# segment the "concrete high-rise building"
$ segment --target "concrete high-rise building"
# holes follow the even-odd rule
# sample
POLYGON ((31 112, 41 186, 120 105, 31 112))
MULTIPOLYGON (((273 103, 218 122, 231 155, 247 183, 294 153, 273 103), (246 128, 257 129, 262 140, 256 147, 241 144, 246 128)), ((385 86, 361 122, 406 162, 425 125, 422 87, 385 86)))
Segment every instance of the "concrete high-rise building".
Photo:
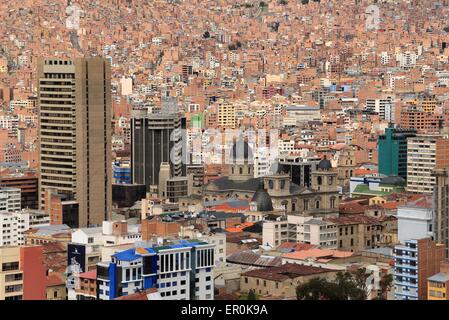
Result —
POLYGON ((435 243, 431 238, 425 238, 421 239, 413 239, 407 240, 404 244, 396 245, 394 249, 394 274, 395 300, 426 300, 428 292, 427 283, 429 277, 439 272, 440 263, 444 258, 444 245, 435 243))
POLYGON ((0 179, 0 187, 20 188, 21 204, 22 209, 28 208, 33 209, 38 209, 38 179, 36 174, 32 173, 28 173, 24 174, 15 174, 3 175, 0 179))
POLYGON ((446 257, 449 257, 449 205, 448 207, 449 199, 449 168, 445 168, 443 169, 438 169, 434 170, 433 175, 435 177, 436 181, 434 188, 433 199, 434 223, 434 237, 436 242, 444 244, 446 247, 446 257))
POLYGON ((407 143, 407 191, 418 193, 432 193, 436 180, 432 173, 434 169, 448 167, 449 165, 449 138, 444 135, 432 135, 418 135, 415 137, 408 138, 407 143))
POLYGON ((378 142, 378 152, 379 158, 378 162, 379 168, 379 173, 387 175, 387 176, 396 175, 401 177, 407 180, 407 138, 416 136, 416 131, 412 129, 390 128, 385 129, 385 135, 379 135, 378 142))
POLYGON ((79 58, 72 60, 42 59, 38 61, 38 90, 40 130, 40 167, 39 194, 41 206, 44 207, 45 197, 45 191, 52 189, 57 193, 62 193, 70 196, 79 203, 78 217, 71 218, 78 223, 70 227, 83 227, 100 224, 109 217, 112 205, 111 150, 111 107, 110 62, 101 58, 79 58))
POLYGON ((236 128, 236 106, 231 104, 224 103, 220 103, 218 106, 217 110, 218 120, 218 126, 224 128, 229 128, 233 129, 236 128))
POLYGON ((147 185, 147 190, 150 190, 150 186, 155 186, 159 185, 159 174, 161 163, 166 162, 170 164, 170 176, 175 177, 183 176, 185 173, 185 163, 182 161, 185 139, 183 139, 183 130, 186 126, 185 118, 181 117, 177 114, 150 114, 135 112, 131 121, 131 167, 132 183, 143 184, 147 185))
POLYGON ((21 208, 21 190, 18 188, 0 188, 0 212, 10 212, 19 211, 21 208))
POLYGON ((0 300, 45 300, 46 294, 46 277, 44 263, 43 250, 43 246, 8 246, 6 247, 0 247, 0 300))
POLYGON ((380 118, 388 121, 389 122, 394 122, 395 116, 395 105, 394 98, 392 97, 384 97, 386 98, 372 99, 367 99, 366 102, 366 108, 364 109, 368 110, 373 111, 379 114, 380 118))

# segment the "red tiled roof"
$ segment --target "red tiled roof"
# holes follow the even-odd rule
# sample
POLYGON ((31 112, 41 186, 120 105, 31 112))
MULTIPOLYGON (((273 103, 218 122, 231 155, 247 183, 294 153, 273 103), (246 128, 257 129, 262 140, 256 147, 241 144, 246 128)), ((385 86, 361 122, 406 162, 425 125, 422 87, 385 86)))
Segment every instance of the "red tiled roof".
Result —
POLYGON ((309 249, 311 250, 306 250, 288 253, 283 254, 282 257, 292 259, 302 260, 310 258, 319 258, 324 259, 326 258, 332 260, 332 259, 343 258, 349 257, 353 255, 353 252, 325 249, 309 249))
POLYGON ((158 292, 156 288, 151 288, 144 291, 139 292, 116 298, 114 299, 117 300, 148 300, 147 294, 158 292))
POLYGON ((295 251, 307 250, 315 248, 317 246, 311 244, 294 242, 283 242, 285 243, 281 243, 277 248, 277 250, 282 249, 292 249, 295 251))
POLYGON ((97 270, 95 269, 93 270, 81 273, 79 275, 80 278, 88 279, 92 280, 96 280, 97 272, 97 270))
POLYGON ((64 285, 65 283, 65 282, 62 275, 58 273, 50 273, 46 278, 46 285, 47 287, 64 285))
POLYGON ((326 220, 330 221, 338 225, 345 225, 364 224, 376 224, 380 223, 380 220, 373 217, 371 217, 361 214, 353 214, 349 215, 342 215, 338 217, 334 218, 327 218, 326 220))
POLYGON ((366 206, 361 204, 358 202, 350 202, 346 203, 341 203, 339 206, 339 213, 344 214, 349 214, 364 213, 366 206))
POLYGON ((331 272, 335 271, 330 269, 325 268, 321 268, 296 264, 288 263, 278 267, 269 267, 269 268, 253 270, 243 273, 242 276, 252 277, 274 281, 282 281, 297 278, 303 276, 307 276, 317 274, 331 272))

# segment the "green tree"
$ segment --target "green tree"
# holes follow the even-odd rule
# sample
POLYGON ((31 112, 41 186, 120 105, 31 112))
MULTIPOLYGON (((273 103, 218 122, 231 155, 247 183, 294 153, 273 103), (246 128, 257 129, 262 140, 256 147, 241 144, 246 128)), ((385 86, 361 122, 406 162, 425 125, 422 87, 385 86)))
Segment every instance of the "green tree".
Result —
POLYGON ((338 272, 334 281, 330 281, 323 278, 314 278, 309 281, 296 287, 297 300, 364 300, 367 298, 366 291, 366 281, 369 276, 364 267, 353 272, 338 272))
POLYGON ((384 274, 381 278, 379 282, 380 290, 379 294, 376 298, 376 300, 387 300, 387 295, 393 286, 393 278, 392 274, 384 274))
POLYGON ((254 289, 250 289, 248 293, 244 294, 243 293, 240 297, 240 300, 259 300, 259 298, 254 289))
POLYGON ((371 274, 367 273, 367 272, 366 268, 360 268, 353 272, 353 274, 355 285, 358 290, 355 291, 355 296, 356 300, 366 300, 367 298, 367 280, 371 274))
POLYGON ((336 286, 335 282, 330 282, 324 278, 316 277, 305 283, 298 285, 296 289, 296 295, 298 300, 339 300, 338 292, 336 286))

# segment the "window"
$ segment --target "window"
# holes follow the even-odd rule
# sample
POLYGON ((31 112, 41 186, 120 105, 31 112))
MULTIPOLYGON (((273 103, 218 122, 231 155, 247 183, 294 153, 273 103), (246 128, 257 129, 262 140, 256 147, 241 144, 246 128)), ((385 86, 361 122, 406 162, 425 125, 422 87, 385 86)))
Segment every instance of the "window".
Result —
POLYGON ((248 283, 248 277, 245 277, 245 283, 248 283))
POLYGON ((126 269, 125 273, 126 273, 125 277, 125 281, 129 281, 130 279, 130 269, 126 269))
POLYGON ((285 189, 286 182, 284 181, 286 180, 281 180, 280 183, 280 187, 281 189, 285 189))
POLYGON ((354 244, 354 240, 352 237, 350 242, 351 244, 349 245, 353 246, 354 244))
POLYGON ((2 271, 9 271, 18 270, 19 268, 19 262, 11 262, 7 263, 3 263, 2 266, 2 271))

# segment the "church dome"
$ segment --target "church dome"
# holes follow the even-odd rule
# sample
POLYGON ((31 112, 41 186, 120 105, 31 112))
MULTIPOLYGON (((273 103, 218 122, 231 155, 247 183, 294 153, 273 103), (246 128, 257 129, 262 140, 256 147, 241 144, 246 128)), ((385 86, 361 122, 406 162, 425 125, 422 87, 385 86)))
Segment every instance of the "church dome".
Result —
POLYGON ((259 188, 255 193, 253 197, 252 198, 251 202, 255 202, 257 205, 257 211, 265 212, 269 211, 273 211, 273 207, 272 200, 270 196, 264 187, 263 180, 260 183, 259 188))
POLYGON ((325 158, 321 160, 318 164, 317 168, 320 170, 328 170, 332 169, 332 165, 330 161, 327 159, 325 158))

